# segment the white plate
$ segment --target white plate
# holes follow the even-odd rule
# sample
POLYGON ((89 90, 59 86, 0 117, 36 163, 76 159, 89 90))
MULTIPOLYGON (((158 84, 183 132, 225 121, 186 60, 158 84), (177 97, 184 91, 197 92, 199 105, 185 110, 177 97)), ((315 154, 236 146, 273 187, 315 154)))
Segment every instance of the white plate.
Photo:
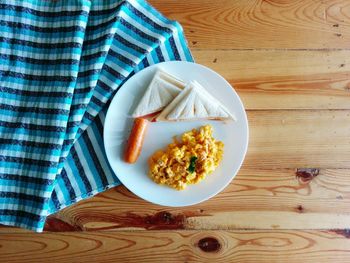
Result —
POLYGON ((227 81, 218 74, 208 68, 198 64, 187 62, 164 62, 149 67, 139 72, 129 79, 121 88, 111 102, 106 116, 104 128, 104 145, 109 162, 113 170, 123 184, 136 195, 150 202, 166 206, 186 206, 196 204, 208 199, 223 190, 231 181, 238 171, 244 159, 248 144, 248 125, 245 110, 239 97, 227 81), (237 118, 237 122, 231 121, 224 122, 218 121, 204 121, 182 122, 154 122, 149 125, 140 157, 134 165, 123 162, 123 155, 125 144, 134 121, 130 116, 135 108, 158 67, 185 81, 196 80, 206 88, 209 92, 226 106, 237 118), (172 142, 173 136, 180 135, 184 132, 199 127, 205 124, 212 124, 215 138, 224 142, 224 155, 222 161, 217 169, 205 179, 196 185, 189 185, 184 191, 178 191, 166 186, 156 184, 147 176, 148 170, 147 159, 157 150, 165 147, 172 142))

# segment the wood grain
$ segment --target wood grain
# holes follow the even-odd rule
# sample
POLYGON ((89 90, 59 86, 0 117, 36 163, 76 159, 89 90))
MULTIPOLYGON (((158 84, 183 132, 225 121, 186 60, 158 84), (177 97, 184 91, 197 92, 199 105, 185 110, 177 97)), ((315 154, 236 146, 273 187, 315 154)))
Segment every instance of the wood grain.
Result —
POLYGON ((324 1, 302 0, 225 0, 214 1, 210 0, 151 0, 150 2, 167 16, 180 22, 184 28, 191 48, 206 49, 259 49, 263 48, 282 49, 348 49, 350 41, 350 8, 348 0, 330 0, 324 1))
POLYGON ((350 109, 350 51, 346 50, 336 51, 308 51, 254 50, 194 50, 193 55, 196 61, 209 67, 216 71, 226 78, 239 94, 247 110, 259 109, 350 109))
POLYGON ((181 262, 284 262, 290 263, 295 262, 350 262, 350 240, 348 231, 275 231, 205 231, 201 232, 187 231, 111 232, 57 233, 33 234, 0 234, 0 262, 33 262, 37 263, 52 260, 63 263, 68 262, 181 262))
POLYGON ((301 110, 293 111, 252 111, 248 112, 249 125, 250 129, 250 139, 248 153, 243 166, 259 169, 266 168, 296 168, 301 167, 324 168, 350 168, 350 162, 347 161, 350 153, 350 111, 346 110, 328 110, 306 111, 301 110))
POLYGON ((317 229, 342 228, 350 228, 350 195, 349 176, 350 170, 320 170, 314 178, 311 173, 306 172, 300 177, 300 170, 289 169, 275 170, 250 170, 242 169, 235 180, 222 193, 202 204, 183 208, 167 208, 151 204, 138 198, 123 187, 112 189, 89 200, 81 202, 56 214, 54 218, 65 222, 71 227, 60 229, 57 224, 47 225, 47 230, 56 231, 80 229, 90 231, 94 230, 153 229, 196 229, 200 230, 211 229, 317 229))
MULTIPOLYGON (((242 169, 234 180, 223 192, 211 199, 201 204, 183 208, 175 208, 163 207, 151 204, 138 198, 123 187, 118 187, 100 194, 93 198, 78 203, 61 211, 47 220, 46 231, 70 231, 125 230, 170 230, 191 229, 202 230, 229 229, 233 230, 240 229, 339 229, 350 228, 350 169, 321 169, 316 171, 309 169, 276 169, 272 170, 242 169)), ((0 228, 0 233, 5 233, 23 230, 8 228, 0 228)))

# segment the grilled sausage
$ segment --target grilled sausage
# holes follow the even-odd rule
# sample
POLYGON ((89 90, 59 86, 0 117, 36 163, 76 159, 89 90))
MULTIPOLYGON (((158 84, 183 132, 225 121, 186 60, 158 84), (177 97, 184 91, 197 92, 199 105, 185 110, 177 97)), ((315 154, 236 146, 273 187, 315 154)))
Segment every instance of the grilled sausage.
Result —
POLYGON ((130 134, 128 140, 125 152, 124 160, 128 163, 135 163, 137 160, 141 152, 142 147, 145 135, 148 125, 148 120, 147 120, 143 118, 135 118, 134 123, 130 134))

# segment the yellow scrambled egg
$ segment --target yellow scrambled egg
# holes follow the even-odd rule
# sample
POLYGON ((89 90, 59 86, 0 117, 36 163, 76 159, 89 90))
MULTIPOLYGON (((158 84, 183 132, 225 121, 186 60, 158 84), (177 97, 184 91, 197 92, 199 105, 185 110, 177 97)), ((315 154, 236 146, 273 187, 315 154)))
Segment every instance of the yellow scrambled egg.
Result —
POLYGON ((216 141, 212 136, 213 128, 209 125, 201 126, 199 130, 194 129, 191 131, 185 132, 182 136, 181 141, 174 139, 173 143, 169 144, 164 152, 162 149, 154 153, 149 159, 149 175, 153 181, 159 184, 165 184, 178 190, 182 190, 189 184, 194 184, 199 182, 216 169, 222 158, 224 144, 220 141, 216 141))

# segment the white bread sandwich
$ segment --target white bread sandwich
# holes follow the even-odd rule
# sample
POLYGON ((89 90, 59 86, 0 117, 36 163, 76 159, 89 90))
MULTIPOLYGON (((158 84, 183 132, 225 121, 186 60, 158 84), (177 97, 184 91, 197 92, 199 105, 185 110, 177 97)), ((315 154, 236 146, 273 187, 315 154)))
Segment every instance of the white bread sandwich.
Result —
POLYGON ((155 74, 149 85, 146 90, 141 100, 132 115, 135 118, 144 116, 152 114, 160 111, 168 105, 182 90, 185 86, 185 83, 173 76, 159 69, 155 74))
POLYGON ((157 121, 175 121, 198 120, 235 120, 235 117, 215 98, 203 87, 196 81, 191 81, 179 94, 156 118, 157 121))

